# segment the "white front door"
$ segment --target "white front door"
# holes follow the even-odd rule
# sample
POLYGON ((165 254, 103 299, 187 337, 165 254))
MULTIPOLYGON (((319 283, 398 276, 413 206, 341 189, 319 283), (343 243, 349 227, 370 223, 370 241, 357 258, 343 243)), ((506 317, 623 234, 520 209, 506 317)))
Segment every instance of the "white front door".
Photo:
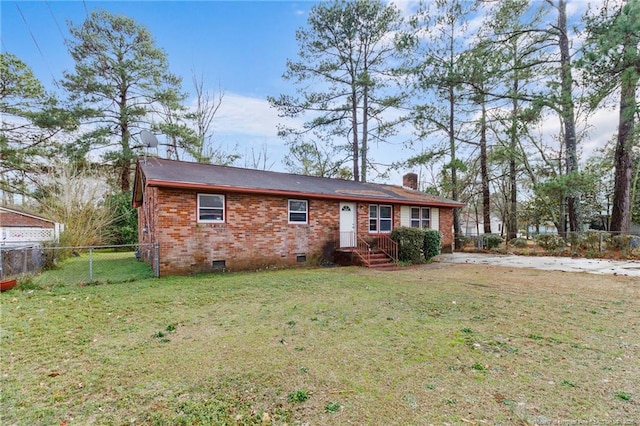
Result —
POLYGON ((355 247, 356 245, 356 203, 344 202, 340 202, 340 248, 355 247))

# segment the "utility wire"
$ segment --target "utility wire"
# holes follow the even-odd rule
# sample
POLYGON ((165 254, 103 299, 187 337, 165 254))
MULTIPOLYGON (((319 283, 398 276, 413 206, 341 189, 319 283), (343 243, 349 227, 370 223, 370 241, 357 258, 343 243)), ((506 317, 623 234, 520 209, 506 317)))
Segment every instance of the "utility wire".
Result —
POLYGON ((50 73, 53 80, 54 85, 58 87, 58 83, 52 71, 52 68, 49 62, 45 56, 36 39, 17 1, 15 4, 17 9, 36 47, 38 51, 42 57, 50 73))
POLYGON ((15 4, 24 23, 37 49, 42 57, 45 58, 43 53, 33 33, 30 28, 24 15, 18 3, 16 2, 15 4))
POLYGON ((64 42, 66 39, 63 33, 56 17, 52 9, 49 1, 47 0, 45 0, 45 2, 53 19, 60 34, 64 42))
MULTIPOLYGON (((63 33, 61 28, 55 15, 48 0, 45 0, 45 4, 46 3, 50 13, 60 34, 62 38, 63 42, 63 44, 66 44, 66 38, 63 33)), ((53 81, 55 86, 59 88, 60 88, 59 82, 53 76, 53 81)))

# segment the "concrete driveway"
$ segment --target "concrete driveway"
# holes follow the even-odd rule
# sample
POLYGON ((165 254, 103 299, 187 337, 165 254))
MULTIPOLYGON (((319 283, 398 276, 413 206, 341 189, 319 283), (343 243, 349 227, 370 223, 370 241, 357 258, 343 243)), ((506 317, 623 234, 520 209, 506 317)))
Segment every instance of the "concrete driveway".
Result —
POLYGON ((590 259, 563 257, 543 256, 533 256, 503 255, 479 253, 455 253, 451 254, 442 254, 433 259, 437 262, 453 264, 475 264, 500 266, 522 268, 531 268, 545 270, 553 270, 571 272, 583 272, 597 274, 605 274, 636 277, 640 277, 640 261, 619 261, 603 259, 590 259))

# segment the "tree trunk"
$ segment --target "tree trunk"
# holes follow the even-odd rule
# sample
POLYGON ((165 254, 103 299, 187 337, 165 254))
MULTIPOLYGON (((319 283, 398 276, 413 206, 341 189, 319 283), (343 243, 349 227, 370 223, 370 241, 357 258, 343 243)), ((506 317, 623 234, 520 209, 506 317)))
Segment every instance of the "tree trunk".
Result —
POLYGON ((358 141, 358 127, 357 104, 357 93, 355 85, 355 76, 352 85, 351 101, 352 103, 351 107, 352 121, 352 143, 353 165, 353 177, 354 181, 360 181, 359 160, 359 151, 360 149, 358 141))
MULTIPOLYGON (((615 170, 615 183, 611 224, 611 231, 626 234, 630 233, 631 217, 631 192, 632 170, 633 166, 631 149, 633 144, 634 116, 637 107, 635 96, 638 84, 639 73, 630 65, 622 74, 618 134, 614 160, 615 170)), ((623 57, 628 57, 638 58, 638 42, 639 36, 635 34, 627 34, 623 48, 623 57)))
POLYGON ((507 234, 507 241, 517 237, 517 186, 516 147, 517 147, 518 99, 519 82, 517 72, 515 73, 513 84, 512 115, 512 120, 510 132, 509 161, 509 200, 508 217, 509 215, 507 234))
POLYGON ((368 80, 367 71, 365 65, 365 75, 367 79, 363 88, 363 99, 362 122, 361 154, 361 167, 360 171, 361 175, 361 181, 366 183, 367 179, 367 170, 368 148, 368 80))
POLYGON ((566 219, 567 213, 567 209, 566 205, 564 201, 566 197, 560 197, 559 204, 558 218, 555 223, 557 231, 559 236, 566 240, 567 236, 567 217, 566 219))
POLYGON ((121 105, 121 116, 120 120, 121 136, 121 159, 118 161, 120 185, 122 191, 126 192, 130 190, 131 158, 132 154, 130 144, 130 137, 129 125, 126 114, 126 107, 121 105))
MULTIPOLYGON (((450 78, 447 83, 448 85, 449 117, 448 128, 451 162, 451 169, 452 199, 457 202, 459 198, 458 190, 457 171, 456 141, 455 138, 455 92, 454 81, 450 78)), ((454 250, 462 250, 461 226, 460 209, 456 207, 453 211, 454 250)), ((449 49, 449 66, 453 68, 455 61, 455 57, 454 40, 453 37, 448 41, 450 42, 449 49)), ((449 74, 453 73, 453 69, 449 69, 449 74)), ((452 30, 455 23, 452 23, 452 30)))
MULTIPOLYGON (((566 174, 578 173, 577 143, 575 125, 575 119, 572 92, 572 78, 571 59, 569 49, 569 42, 567 34, 566 0, 558 0, 558 27, 560 31, 559 38, 561 69, 561 114, 564 126, 564 138, 566 150, 566 174)), ((566 199, 569 219, 569 231, 578 233, 581 229, 580 194, 573 192, 568 194, 566 199)))
MULTIPOLYGON (((457 170, 457 164, 454 122, 455 107, 454 100, 454 87, 450 85, 449 90, 449 133, 450 152, 451 160, 451 173, 452 195, 452 200, 457 201, 459 197, 458 193, 457 170)), ((453 212, 454 242, 454 246, 456 250, 462 249, 460 214, 460 209, 456 208, 453 212)))
POLYGON ((480 146, 480 157, 481 179, 483 224, 483 233, 491 233, 491 211, 490 196, 489 179, 487 161, 487 149, 486 126, 486 105, 484 95, 482 95, 481 103, 482 107, 481 113, 480 146))

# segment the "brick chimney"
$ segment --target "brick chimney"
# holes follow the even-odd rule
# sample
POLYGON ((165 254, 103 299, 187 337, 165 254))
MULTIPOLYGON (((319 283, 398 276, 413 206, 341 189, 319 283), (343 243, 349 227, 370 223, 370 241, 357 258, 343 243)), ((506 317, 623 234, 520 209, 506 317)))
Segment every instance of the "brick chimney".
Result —
POLYGON ((408 173, 403 176, 403 186, 406 187, 416 190, 418 189, 418 175, 414 173, 408 173))

